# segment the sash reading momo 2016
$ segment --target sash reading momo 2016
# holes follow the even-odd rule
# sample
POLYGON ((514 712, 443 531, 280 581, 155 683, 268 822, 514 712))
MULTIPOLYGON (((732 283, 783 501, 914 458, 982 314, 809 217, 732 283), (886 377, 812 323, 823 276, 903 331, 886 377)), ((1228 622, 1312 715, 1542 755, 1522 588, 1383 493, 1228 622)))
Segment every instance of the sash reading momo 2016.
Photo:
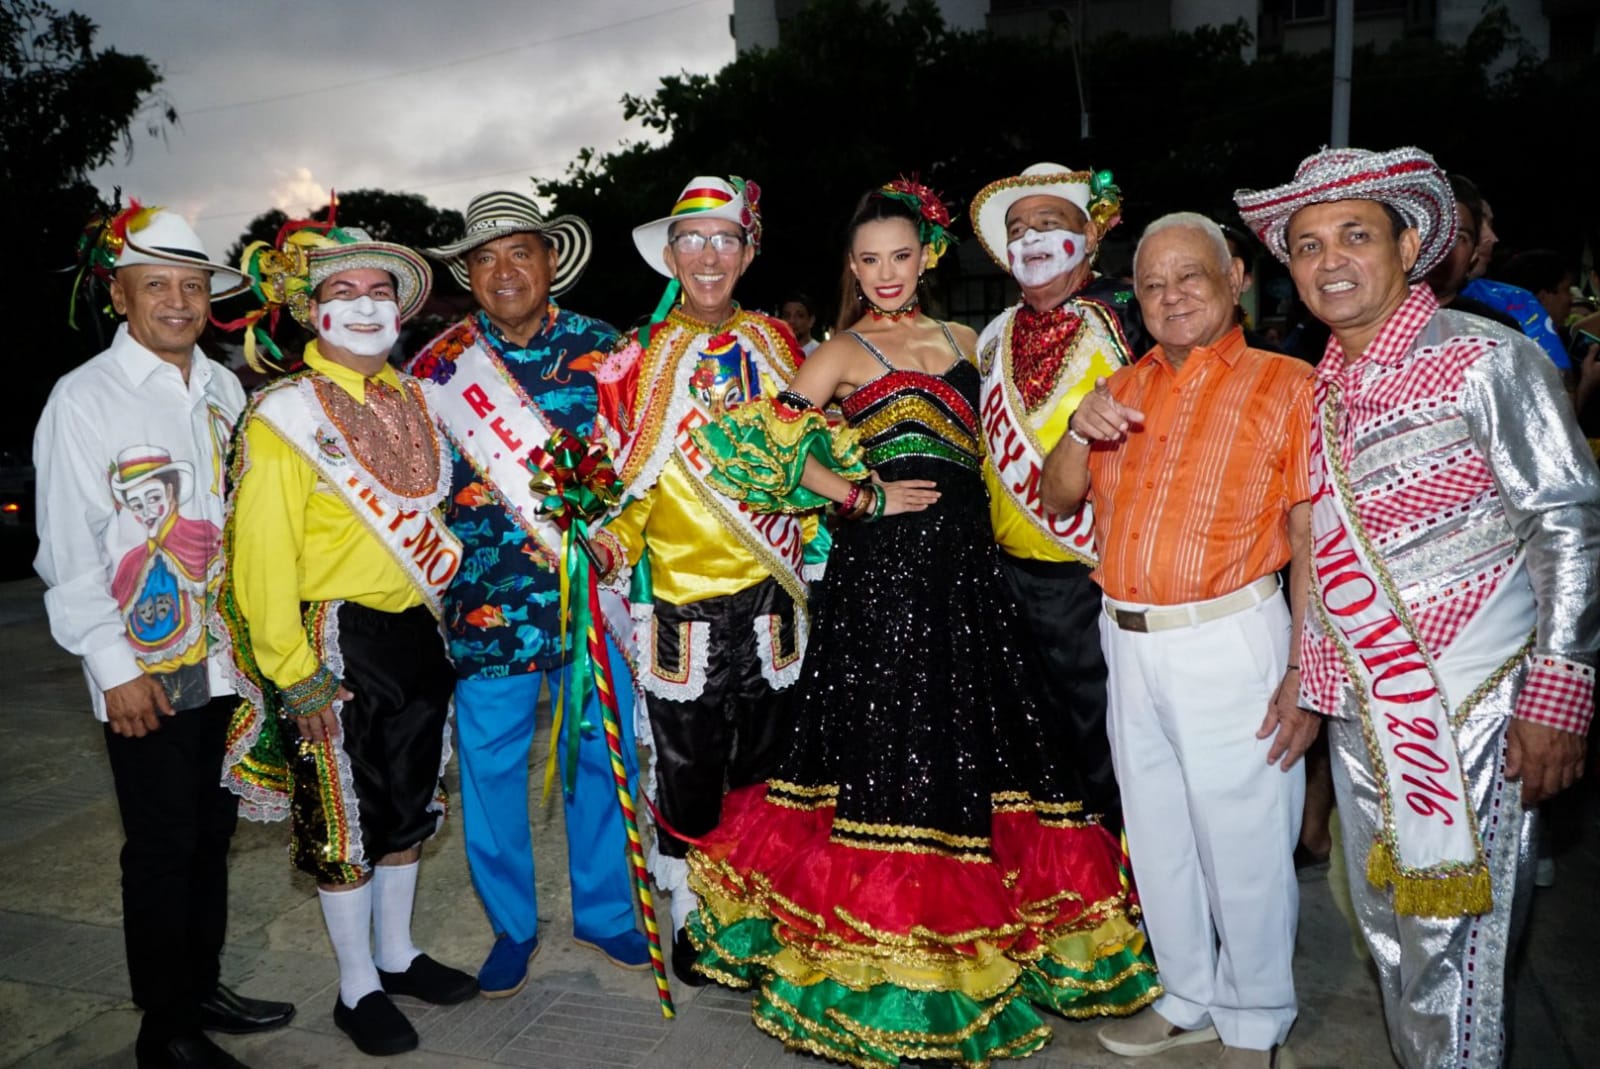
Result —
POLYGON ((1383 830, 1368 855, 1368 879, 1377 886, 1394 886, 1397 913, 1443 916, 1483 913, 1492 907, 1490 882, 1441 681, 1402 606, 1388 595, 1394 586, 1344 498, 1349 485, 1338 463, 1339 445, 1334 433, 1333 402, 1324 403, 1323 434, 1314 436, 1309 474, 1312 509, 1314 607, 1360 695, 1369 756, 1380 785, 1383 830))

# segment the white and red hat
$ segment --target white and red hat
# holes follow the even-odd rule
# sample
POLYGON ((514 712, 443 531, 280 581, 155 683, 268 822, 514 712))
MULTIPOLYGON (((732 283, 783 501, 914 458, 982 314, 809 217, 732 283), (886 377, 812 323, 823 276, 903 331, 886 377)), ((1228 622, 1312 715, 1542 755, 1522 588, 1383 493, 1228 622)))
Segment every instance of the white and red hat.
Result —
POLYGON ((1455 198, 1446 175, 1430 154, 1414 147, 1404 147, 1385 152, 1354 148, 1326 148, 1300 162, 1292 182, 1264 190, 1236 190, 1234 198, 1244 222, 1279 260, 1288 264, 1287 226, 1294 213, 1307 206, 1346 200, 1372 200, 1393 208, 1420 237, 1420 253, 1408 276, 1413 281, 1420 278, 1447 254, 1454 240, 1456 225, 1455 198))
POLYGON ((760 188, 756 183, 733 176, 727 179, 713 176, 696 176, 686 185, 669 215, 637 227, 632 231, 636 247, 647 263, 659 273, 670 278, 674 276, 663 255, 674 223, 696 218, 724 219, 737 223, 745 230, 749 244, 759 252, 762 227, 759 204, 760 188))

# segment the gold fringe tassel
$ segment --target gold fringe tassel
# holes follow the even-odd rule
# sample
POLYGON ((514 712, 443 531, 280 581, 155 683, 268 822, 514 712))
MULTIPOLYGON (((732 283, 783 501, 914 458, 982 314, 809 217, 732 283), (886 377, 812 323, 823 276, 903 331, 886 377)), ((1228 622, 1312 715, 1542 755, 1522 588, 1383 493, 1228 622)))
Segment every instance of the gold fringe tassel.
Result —
POLYGON ((1446 917, 1484 914, 1493 907, 1491 881, 1487 867, 1481 863, 1463 867, 1460 871, 1443 873, 1405 872, 1397 863, 1389 844, 1379 840, 1373 844, 1367 859, 1367 879, 1375 888, 1393 888, 1394 910, 1401 915, 1446 917))

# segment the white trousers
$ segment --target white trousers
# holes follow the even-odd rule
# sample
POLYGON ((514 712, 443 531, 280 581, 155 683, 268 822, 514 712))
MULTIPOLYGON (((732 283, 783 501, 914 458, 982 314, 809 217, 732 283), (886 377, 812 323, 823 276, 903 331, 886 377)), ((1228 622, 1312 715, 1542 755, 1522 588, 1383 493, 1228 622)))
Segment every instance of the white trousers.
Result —
POLYGON ((1109 671, 1108 728, 1134 876, 1165 993, 1153 1006, 1162 1017, 1186 1030, 1212 1024, 1229 1047, 1266 1050, 1284 1040, 1298 1012, 1291 969, 1298 915, 1298 890, 1292 859, 1301 823, 1304 793, 1304 762, 1285 772, 1265 760, 1272 741, 1255 738, 1286 665, 1291 615, 1283 598, 1275 595, 1249 609, 1199 625, 1149 633, 1128 632, 1102 615, 1100 636, 1109 671))

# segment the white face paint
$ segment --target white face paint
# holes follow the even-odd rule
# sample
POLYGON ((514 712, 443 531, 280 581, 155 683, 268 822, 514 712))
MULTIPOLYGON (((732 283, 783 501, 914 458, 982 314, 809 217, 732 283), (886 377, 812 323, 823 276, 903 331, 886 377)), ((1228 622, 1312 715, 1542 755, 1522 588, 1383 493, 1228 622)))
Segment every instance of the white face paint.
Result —
POLYGON ((1008 259, 1013 277, 1024 287, 1039 287, 1070 271, 1084 261, 1087 255, 1087 239, 1085 235, 1064 229, 1040 232, 1030 228, 1021 236, 1007 245, 1008 259))
POLYGON ((318 305, 318 335, 333 345, 359 356, 373 357, 386 355, 397 342, 399 329, 399 312, 397 303, 392 300, 375 301, 369 296, 363 295, 352 300, 330 300, 318 305))

